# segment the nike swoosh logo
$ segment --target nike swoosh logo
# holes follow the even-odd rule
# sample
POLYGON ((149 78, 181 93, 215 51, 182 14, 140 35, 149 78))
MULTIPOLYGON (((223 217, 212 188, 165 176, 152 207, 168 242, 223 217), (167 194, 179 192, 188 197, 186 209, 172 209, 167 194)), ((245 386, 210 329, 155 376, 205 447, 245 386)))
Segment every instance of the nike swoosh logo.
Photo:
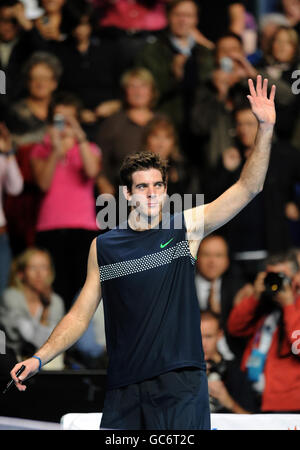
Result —
POLYGON ((174 238, 171 238, 168 242, 164 243, 162 243, 160 244, 160 248, 163 248, 167 246, 174 238))

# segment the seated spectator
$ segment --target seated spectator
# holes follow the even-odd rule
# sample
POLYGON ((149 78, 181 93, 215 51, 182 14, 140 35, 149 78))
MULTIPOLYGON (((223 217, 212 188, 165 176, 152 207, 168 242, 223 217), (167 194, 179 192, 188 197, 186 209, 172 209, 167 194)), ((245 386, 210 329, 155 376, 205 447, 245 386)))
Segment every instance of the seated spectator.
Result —
POLYGON ((64 314, 64 307, 62 298, 55 293, 52 288, 52 284, 54 279, 54 269, 49 253, 44 250, 36 248, 28 248, 25 252, 18 256, 14 261, 12 265, 11 280, 10 287, 5 290, 1 299, 0 306, 0 316, 1 328, 5 331, 7 347, 13 350, 19 360, 32 355, 47 339, 56 325, 62 318, 64 314))
POLYGON ((261 412, 285 413, 300 413, 300 362, 298 353, 293 351, 293 345, 295 339, 294 331, 299 329, 300 321, 300 298, 293 281, 299 269, 294 253, 272 255, 267 259, 264 271, 258 273, 253 285, 247 285, 237 294, 234 307, 231 312, 227 324, 229 332, 235 336, 244 336, 249 340, 241 362, 241 367, 251 382, 253 387, 261 397, 261 412))
POLYGON ((2 194, 3 190, 7 192, 11 195, 16 195, 20 194, 23 188, 23 179, 15 157, 9 132, 2 122, 0 125, 0 268, 1 266, 0 275, 0 296, 7 285, 11 260, 11 251, 7 229, 7 225, 2 203, 2 194))
MULTIPOLYGON (((261 270, 264 266, 266 256, 270 253, 287 250, 291 245, 291 236, 286 215, 286 206, 290 201, 293 190, 300 177, 300 153, 286 142, 274 139, 272 146, 269 166, 263 191, 254 198, 232 221, 218 231, 227 238, 232 254, 232 269, 236 275, 248 281, 253 282, 257 272, 261 270)), ((207 201, 211 201, 223 192, 237 181, 243 166, 250 154, 254 145, 257 128, 257 121, 252 112, 250 106, 246 105, 235 109, 236 129, 236 139, 235 146, 228 148, 223 154, 216 169, 208 174, 205 190, 207 201)))
POLYGON ((48 51, 46 52, 56 53, 58 44, 66 39, 69 32, 70 20, 70 12, 73 7, 73 1, 69 0, 40 0, 40 4, 43 10, 43 14, 33 21, 33 27, 31 31, 31 38, 36 48, 42 51, 48 51))
POLYGON ((97 234, 95 201, 93 191, 95 178, 99 174, 101 154, 99 148, 94 144, 89 142, 78 121, 81 104, 73 94, 59 93, 55 98, 51 107, 51 124, 43 141, 32 148, 31 159, 33 173, 37 184, 44 194, 40 206, 36 228, 37 232, 36 242, 39 247, 46 248, 52 256, 56 270, 55 289, 63 298, 67 310, 75 295, 82 286, 85 279, 85 258, 87 258, 91 241, 97 234))
POLYGON ((195 284, 200 308, 201 312, 209 310, 220 315, 221 325, 224 330, 224 337, 218 341, 219 351, 228 359, 232 358, 232 354, 240 357, 244 349, 245 342, 241 339, 233 339, 227 332, 226 323, 233 304, 234 297, 243 284, 243 280, 233 276, 230 269, 230 258, 228 244, 222 236, 211 234, 202 240, 199 247, 196 264, 195 284))
POLYGON ((31 22, 26 19, 22 3, 16 0, 2 0, 0 6, 0 69, 5 72, 6 80, 6 95, 0 95, 0 102, 1 109, 0 116, 0 120, 4 120, 6 115, 7 109, 11 102, 15 100, 20 93, 22 86, 20 75, 21 68, 30 54, 34 50, 29 37, 28 30, 31 26, 31 22))
POLYGON ((97 143, 103 152, 103 161, 102 174, 98 177, 97 184, 99 193, 106 193, 113 194, 118 193, 119 179, 119 169, 125 156, 131 153, 141 150, 143 133, 146 126, 154 116, 153 110, 156 102, 157 92, 154 80, 151 74, 147 69, 141 68, 135 68, 125 72, 120 80, 124 95, 123 107, 120 111, 112 115, 101 123, 97 136, 97 143))
POLYGON ((201 329, 203 349, 207 368, 208 384, 210 403, 210 409, 211 413, 228 413, 247 414, 257 412, 257 408, 255 392, 252 390, 250 382, 240 368, 236 359, 229 361, 223 358, 218 349, 218 341, 222 338, 223 333, 218 314, 211 311, 206 311, 201 313, 201 329))
POLYGON ((174 126, 168 117, 162 115, 158 115, 149 122, 145 130, 144 139, 144 150, 158 154, 164 159, 168 161, 168 195, 170 196, 176 193, 182 195, 190 193, 194 194, 202 192, 199 183, 199 175, 197 169, 193 171, 193 168, 186 160, 179 149, 179 144, 177 134, 174 126))
POLYGON ((157 109, 171 118, 179 134, 182 151, 190 154, 193 150, 188 143, 191 138, 189 134, 190 107, 194 97, 196 88, 210 77, 213 64, 212 50, 197 43, 193 35, 197 24, 197 4, 192 0, 176 0, 168 3, 168 28, 160 35, 155 42, 147 44, 136 60, 136 64, 147 68, 153 74, 159 93, 157 109))
POLYGON ((119 76, 119 72, 115 47, 109 42, 95 36, 95 21, 94 12, 90 4, 85 4, 81 7, 73 10, 72 25, 70 36, 59 46, 57 54, 59 57, 63 66, 63 72, 59 86, 60 90, 66 90, 72 92, 80 98, 83 104, 83 108, 81 114, 81 121, 88 125, 109 116, 120 108, 119 76))
POLYGON ((92 3, 98 15, 100 36, 107 38, 115 44, 118 50, 121 67, 122 72, 129 70, 132 66, 135 60, 137 54, 147 42, 151 42, 159 31, 164 29, 167 23, 166 14, 166 5, 169 0, 154 0, 148 1, 132 0, 121 0, 117 1, 111 0, 91 0, 92 3))
MULTIPOLYGON (((280 26, 276 31, 271 39, 270 46, 264 57, 257 68, 264 73, 266 77, 270 78, 278 84, 285 88, 286 91, 291 90, 292 76, 294 71, 300 69, 299 56, 299 37, 297 33, 292 27, 280 26)), ((297 96, 294 96, 294 100, 284 105, 277 104, 276 112, 277 116, 276 133, 279 138, 290 140, 295 122, 295 116, 297 112, 298 102, 297 96)))
POLYGON ((14 142, 18 146, 35 143, 41 140, 44 134, 48 119, 49 107, 53 94, 56 89, 62 72, 62 68, 60 62, 55 56, 45 52, 35 52, 28 60, 23 68, 23 74, 27 92, 26 96, 11 106, 6 122, 13 136, 14 142))

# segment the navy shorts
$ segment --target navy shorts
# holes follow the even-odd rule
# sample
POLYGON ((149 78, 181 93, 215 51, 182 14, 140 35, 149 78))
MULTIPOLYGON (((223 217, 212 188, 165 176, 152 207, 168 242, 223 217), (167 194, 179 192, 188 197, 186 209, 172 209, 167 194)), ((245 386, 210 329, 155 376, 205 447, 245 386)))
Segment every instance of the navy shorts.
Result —
POLYGON ((108 390, 106 394, 100 428, 132 430, 211 430, 207 377, 205 371, 195 367, 185 367, 171 371, 148 380, 116 389, 108 390))

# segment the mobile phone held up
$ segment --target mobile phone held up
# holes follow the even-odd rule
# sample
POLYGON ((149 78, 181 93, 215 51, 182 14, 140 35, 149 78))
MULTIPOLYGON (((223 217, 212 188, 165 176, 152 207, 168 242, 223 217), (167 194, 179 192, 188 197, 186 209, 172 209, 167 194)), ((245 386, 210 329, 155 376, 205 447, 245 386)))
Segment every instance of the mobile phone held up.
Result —
POLYGON ((54 115, 53 123, 56 128, 60 130, 63 130, 65 126, 65 119, 63 115, 58 113, 54 115))

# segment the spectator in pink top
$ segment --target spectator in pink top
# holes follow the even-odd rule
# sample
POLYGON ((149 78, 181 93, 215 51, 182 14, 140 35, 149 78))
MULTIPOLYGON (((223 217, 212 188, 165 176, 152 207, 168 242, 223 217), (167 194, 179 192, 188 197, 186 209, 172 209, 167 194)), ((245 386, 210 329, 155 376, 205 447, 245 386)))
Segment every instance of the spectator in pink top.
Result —
POLYGON ((0 128, 0 297, 7 284, 11 261, 11 252, 8 235, 7 233, 6 220, 3 209, 2 200, 2 192, 4 191, 12 195, 17 195, 23 190, 23 179, 16 160, 12 146, 10 134, 4 124, 0 123, 0 128))
POLYGON ((94 195, 94 180, 100 169, 101 154, 99 148, 94 144, 88 141, 78 121, 80 106, 79 101, 72 94, 60 93, 55 99, 51 113, 52 119, 52 124, 42 143, 33 147, 31 158, 33 171, 36 182, 44 194, 41 204, 38 217, 36 242, 38 246, 47 249, 52 255, 56 271, 55 290, 65 300, 65 306, 68 308, 77 292, 81 287, 85 277, 83 260, 88 254, 90 243, 97 234, 96 213, 94 195))

